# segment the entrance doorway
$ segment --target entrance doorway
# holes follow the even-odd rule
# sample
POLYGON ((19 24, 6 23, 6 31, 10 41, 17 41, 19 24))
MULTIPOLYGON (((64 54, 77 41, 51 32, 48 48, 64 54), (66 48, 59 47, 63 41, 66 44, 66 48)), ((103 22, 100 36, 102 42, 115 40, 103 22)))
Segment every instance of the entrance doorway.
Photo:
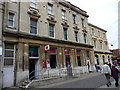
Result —
POLYGON ((50 51, 50 65, 51 69, 58 67, 57 66, 57 53, 56 48, 51 48, 50 51))
POLYGON ((64 50, 66 63, 66 67, 71 67, 71 63, 70 58, 71 60, 70 55, 70 50, 68 49, 66 49, 64 50))
POLYGON ((38 77, 40 72, 40 65, 39 60, 38 47, 30 46, 29 49, 29 79, 32 80, 38 77))
POLYGON ((57 64, 56 66, 56 55, 50 55, 50 65, 51 69, 54 68, 56 68, 57 64))
POLYGON ((99 56, 97 55, 95 55, 96 59, 97 65, 99 65, 99 56))
POLYGON ((4 49, 3 60, 4 58, 3 69, 3 88, 7 87, 14 86, 14 69, 15 55, 15 47, 14 43, 5 43, 4 46, 5 46, 4 49))

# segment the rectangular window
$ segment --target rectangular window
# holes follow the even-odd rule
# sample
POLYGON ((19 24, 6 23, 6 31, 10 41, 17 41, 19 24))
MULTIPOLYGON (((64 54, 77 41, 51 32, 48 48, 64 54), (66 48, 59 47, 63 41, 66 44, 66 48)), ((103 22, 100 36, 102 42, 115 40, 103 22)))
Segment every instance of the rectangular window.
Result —
POLYGON ((103 34, 103 38, 106 39, 106 36, 104 32, 103 34))
POLYGON ((67 40, 68 38, 68 32, 67 28, 63 28, 64 30, 64 40, 67 40))
POLYGON ((29 57, 39 57, 38 51, 38 47, 30 46, 29 49, 29 57))
POLYGON ((55 37, 54 24, 49 24, 49 36, 54 38, 55 37))
POLYGON ((9 11, 8 20, 8 27, 14 27, 14 21, 15 23, 14 18, 15 14, 10 12, 9 11))
POLYGON ((96 40, 94 40, 94 48, 97 48, 96 44, 96 40))
POLYGON ((104 48, 102 46, 102 42, 100 42, 100 49, 104 48))
POLYGON ((76 15, 73 14, 73 23, 76 24, 76 15))
POLYGON ((94 35, 94 29, 92 27, 92 35, 94 35))
POLYGON ((54 15, 53 14, 53 5, 49 4, 48 5, 48 14, 54 15))
POLYGON ((98 31, 98 37, 100 37, 100 31, 98 31))
POLYGON ((37 8, 37 0, 30 0, 30 7, 35 8, 37 8))
POLYGON ((15 55, 14 51, 15 53, 15 49, 14 44, 10 43, 5 43, 4 56, 4 65, 6 66, 10 66, 14 64, 15 55))
POLYGON ((84 27, 84 19, 83 18, 81 19, 82 23, 82 27, 84 27))
POLYGON ((37 34, 37 20, 32 18, 30 18, 30 33, 33 34, 37 34))
POLYGON ((87 43, 87 37, 85 33, 84 36, 84 43, 87 43))
POLYGON ((78 32, 75 31, 75 37, 77 43, 78 41, 78 32))
POLYGON ((66 20, 66 16, 65 15, 66 11, 64 10, 62 10, 62 19, 66 20))

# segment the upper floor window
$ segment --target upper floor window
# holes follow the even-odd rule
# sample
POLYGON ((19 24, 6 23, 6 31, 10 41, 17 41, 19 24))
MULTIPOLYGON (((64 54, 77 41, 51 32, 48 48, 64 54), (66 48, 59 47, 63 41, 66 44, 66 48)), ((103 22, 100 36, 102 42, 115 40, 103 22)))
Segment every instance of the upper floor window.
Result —
POLYGON ((87 36, 88 35, 84 34, 84 43, 87 43, 87 36))
POLYGON ((98 31, 98 37, 100 37, 100 31, 98 31))
POLYGON ((65 16, 66 11, 64 10, 62 10, 62 19, 66 20, 66 14, 65 16))
POLYGON ((48 5, 48 14, 54 15, 53 14, 53 5, 49 4, 48 5))
POLYGON ((76 24, 76 15, 73 14, 72 16, 73 18, 73 23, 76 24))
POLYGON ((14 21, 15 14, 10 12, 9 11, 8 20, 8 27, 14 27, 15 19, 14 21))
POLYGON ((102 42, 100 42, 100 49, 104 48, 102 46, 102 42))
POLYGON ((92 27, 92 35, 94 35, 94 29, 92 27))
POLYGON ((106 39, 106 35, 107 34, 103 33, 103 38, 106 39))
POLYGON ((32 18, 30 18, 30 33, 33 34, 37 34, 37 20, 32 18))
POLYGON ((81 18, 82 23, 82 27, 84 27, 84 20, 85 19, 81 18))
POLYGON ((94 42, 94 48, 97 48, 96 41, 95 39, 94 42))
POLYGON ((67 28, 63 28, 64 30, 64 40, 67 40, 68 38, 68 32, 67 28))
POLYGON ((75 31, 75 37, 77 43, 78 41, 78 32, 75 31))
POLYGON ((55 33, 54 28, 55 27, 54 24, 49 24, 49 36, 54 38, 55 37, 55 33))
POLYGON ((37 0, 30 0, 30 7, 37 8, 37 0))

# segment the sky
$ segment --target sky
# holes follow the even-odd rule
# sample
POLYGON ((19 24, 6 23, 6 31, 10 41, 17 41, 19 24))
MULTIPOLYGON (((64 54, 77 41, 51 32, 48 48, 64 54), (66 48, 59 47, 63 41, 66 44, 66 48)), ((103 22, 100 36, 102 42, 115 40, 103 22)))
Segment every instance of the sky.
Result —
POLYGON ((77 6, 81 9, 87 12, 88 16, 89 14, 88 22, 97 26, 106 30, 107 32, 107 37, 109 45, 109 48, 112 49, 117 49, 118 47, 118 3, 120 0, 66 0, 77 6), (113 46, 110 45, 113 44, 113 46))

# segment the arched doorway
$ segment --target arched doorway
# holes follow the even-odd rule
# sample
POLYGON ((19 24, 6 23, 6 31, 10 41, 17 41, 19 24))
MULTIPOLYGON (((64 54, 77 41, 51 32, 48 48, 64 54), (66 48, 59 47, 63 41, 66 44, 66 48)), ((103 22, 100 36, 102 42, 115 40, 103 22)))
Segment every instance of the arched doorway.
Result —
POLYGON ((104 55, 102 56, 103 60, 103 65, 105 62, 105 56, 104 55))
POLYGON ((99 56, 97 55, 95 55, 96 59, 97 65, 99 65, 99 56))

